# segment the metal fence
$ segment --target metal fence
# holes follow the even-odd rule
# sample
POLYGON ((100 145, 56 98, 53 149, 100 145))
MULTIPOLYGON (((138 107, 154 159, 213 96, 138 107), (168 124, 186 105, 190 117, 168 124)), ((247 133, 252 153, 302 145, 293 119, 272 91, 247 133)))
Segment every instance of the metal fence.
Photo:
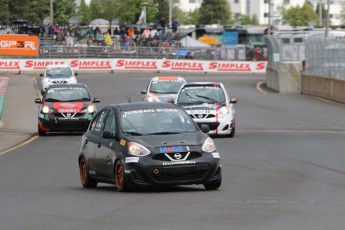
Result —
MULTIPOLYGON (((159 47, 135 46, 88 46, 83 44, 81 45, 69 46, 59 45, 39 46, 39 53, 37 57, 30 57, 33 58, 44 58, 48 59, 55 58, 119 58, 148 59, 184 59, 207 60, 221 60, 244 61, 253 61, 255 58, 255 52, 254 47, 246 45, 240 45, 223 47, 219 46, 206 47, 178 47, 174 46, 170 47, 157 46, 159 47)), ((27 58, 29 57, 9 56, 0 57, 9 59, 14 58, 27 58)))
POLYGON ((308 75, 319 76, 335 79, 341 80, 345 80, 345 39, 330 38, 326 38, 321 36, 311 37, 306 40, 306 59, 305 57, 306 65, 306 69, 305 73, 308 75))

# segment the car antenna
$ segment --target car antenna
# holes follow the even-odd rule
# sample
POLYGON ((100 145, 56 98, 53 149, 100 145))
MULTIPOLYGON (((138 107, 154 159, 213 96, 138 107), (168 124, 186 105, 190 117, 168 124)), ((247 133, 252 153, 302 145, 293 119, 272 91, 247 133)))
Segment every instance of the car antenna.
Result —
POLYGON ((128 103, 131 103, 131 97, 130 99, 127 95, 126 98, 128 99, 128 103))

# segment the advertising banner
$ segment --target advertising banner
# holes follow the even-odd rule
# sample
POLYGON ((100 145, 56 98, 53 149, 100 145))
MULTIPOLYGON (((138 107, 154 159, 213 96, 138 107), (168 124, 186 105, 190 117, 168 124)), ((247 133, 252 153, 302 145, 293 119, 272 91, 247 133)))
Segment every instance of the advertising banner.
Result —
POLYGON ((5 55, 26 56, 37 56, 38 54, 38 49, 39 45, 38 38, 37 36, 19 35, 0 35, 0 55, 5 55))
POLYGON ((266 61, 214 61, 189 60, 169 59, 4 59, 0 61, 0 71, 38 71, 43 72, 48 65, 65 64, 70 65, 74 70, 89 71, 131 71, 135 72, 146 71, 169 71, 201 73, 249 73, 266 73, 267 63, 266 61))

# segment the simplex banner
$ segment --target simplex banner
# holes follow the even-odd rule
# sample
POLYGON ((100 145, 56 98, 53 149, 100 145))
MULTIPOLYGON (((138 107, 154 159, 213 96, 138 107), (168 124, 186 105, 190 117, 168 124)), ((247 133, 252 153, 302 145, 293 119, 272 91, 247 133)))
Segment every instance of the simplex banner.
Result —
POLYGON ((219 61, 217 60, 213 61, 191 60, 167 59, 119 59, 6 59, 0 60, 0 71, 43 71, 48 65, 61 64, 66 64, 71 66, 75 70, 84 70, 95 71, 99 70, 120 71, 169 71, 198 72, 202 73, 206 72, 237 73, 266 73, 267 63, 266 61, 219 61))

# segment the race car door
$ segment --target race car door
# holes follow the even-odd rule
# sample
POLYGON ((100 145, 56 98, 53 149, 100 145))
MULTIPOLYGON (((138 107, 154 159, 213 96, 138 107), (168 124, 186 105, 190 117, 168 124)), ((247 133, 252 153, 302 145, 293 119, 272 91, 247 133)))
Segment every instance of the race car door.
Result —
POLYGON ((106 119, 104 120, 103 131, 102 133, 106 131, 110 132, 112 137, 115 137, 113 138, 104 138, 100 135, 97 146, 97 166, 96 170, 103 178, 112 179, 113 179, 113 172, 112 174, 113 165, 112 161, 114 152, 114 147, 117 143, 115 139, 116 128, 116 124, 115 115, 113 109, 109 109, 108 112, 106 119))

